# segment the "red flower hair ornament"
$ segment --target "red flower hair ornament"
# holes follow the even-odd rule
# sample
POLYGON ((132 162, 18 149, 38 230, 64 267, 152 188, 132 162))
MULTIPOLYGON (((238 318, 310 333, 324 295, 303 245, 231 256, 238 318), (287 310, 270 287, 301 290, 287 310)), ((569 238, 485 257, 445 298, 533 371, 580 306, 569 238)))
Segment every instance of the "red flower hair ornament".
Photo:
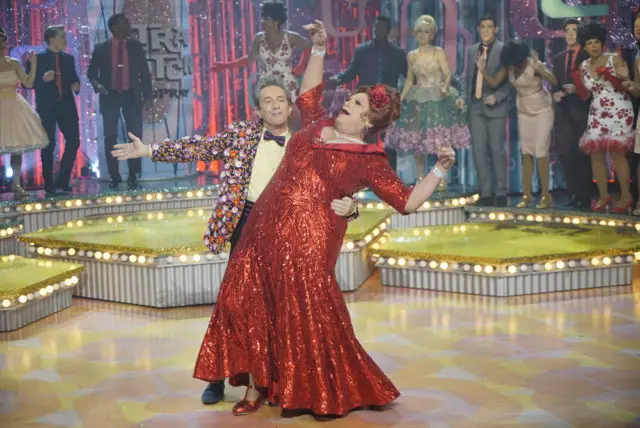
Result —
POLYGON ((369 94, 370 100, 372 106, 377 109, 382 107, 390 103, 391 99, 384 85, 378 84, 373 86, 369 94))

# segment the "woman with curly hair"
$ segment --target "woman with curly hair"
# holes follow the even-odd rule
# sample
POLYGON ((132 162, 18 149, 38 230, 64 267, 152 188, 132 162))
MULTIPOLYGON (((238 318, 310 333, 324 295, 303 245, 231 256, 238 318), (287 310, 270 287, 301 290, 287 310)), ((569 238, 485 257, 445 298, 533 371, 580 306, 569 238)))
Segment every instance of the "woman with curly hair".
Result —
POLYGON ((500 59, 502 67, 493 77, 486 73, 486 60, 479 56, 476 61, 478 70, 482 73, 485 80, 491 87, 496 87, 502 84, 506 78, 517 91, 518 128, 522 155, 522 178, 524 194, 522 201, 518 203, 516 207, 523 208, 529 206, 532 200, 532 185, 534 170, 534 158, 537 166, 541 190, 541 198, 535 208, 550 208, 552 203, 549 185, 549 148, 551 139, 554 117, 554 112, 551 94, 543 86, 542 81, 546 80, 552 85, 557 85, 557 80, 554 74, 549 71, 539 59, 537 52, 533 51, 529 59, 530 51, 528 44, 521 41, 511 41, 506 44, 501 53, 500 59))
POLYGON ((368 188, 393 207, 404 214, 415 212, 432 194, 454 161, 454 151, 444 148, 434 169, 412 189, 406 188, 391 168, 383 149, 363 142, 367 135, 383 130, 400 115, 400 96, 393 88, 383 85, 360 88, 348 99, 335 119, 328 117, 321 104, 323 69, 326 34, 321 21, 305 26, 311 32, 314 45, 302 83, 302 95, 296 100, 302 116, 302 127, 287 144, 285 156, 269 184, 255 204, 225 272, 217 302, 197 359, 194 376, 211 383, 230 377, 230 384, 248 386, 245 397, 232 408, 233 415, 244 415, 256 412, 267 399, 288 410, 309 410, 317 415, 343 415, 356 408, 370 406, 384 406, 399 396, 399 392, 366 352, 356 338, 345 302, 335 277, 335 268, 347 227, 347 220, 332 213, 331 200, 368 188))
POLYGON ((304 52, 311 47, 311 41, 295 32, 282 29, 287 19, 287 8, 281 3, 268 2, 261 5, 262 24, 264 31, 256 34, 251 46, 251 50, 247 56, 233 62, 225 63, 214 63, 213 71, 218 71, 238 67, 249 66, 259 59, 259 73, 261 78, 268 76, 275 76, 282 80, 289 91, 291 97, 294 102, 298 94, 298 79, 294 75, 294 70, 292 59, 294 49, 298 49, 304 52))
POLYGON ((579 42, 590 57, 581 64, 579 71, 581 78, 576 80, 582 82, 577 92, 582 99, 587 99, 590 92, 593 97, 589 113, 587 129, 579 142, 581 149, 591 157, 592 167, 599 193, 599 199, 594 207, 594 211, 605 211, 612 202, 607 186, 608 170, 606 159, 607 152, 613 161, 614 169, 620 185, 620 198, 611 211, 617 213, 627 213, 633 208, 633 200, 630 190, 630 169, 625 155, 633 149, 634 135, 632 130, 634 115, 633 106, 629 96, 627 87, 622 83, 629 79, 629 71, 623 59, 616 54, 603 54, 607 34, 605 26, 598 22, 590 22, 580 28, 578 32, 579 42))
POLYGON ((407 54, 408 73, 401 96, 403 102, 400 118, 396 124, 390 126, 385 138, 385 146, 404 152, 414 153, 418 180, 424 175, 425 161, 425 154, 436 153, 440 147, 466 148, 470 143, 470 135, 466 120, 463 101, 458 99, 458 92, 450 86, 451 76, 446 55, 443 49, 433 45, 437 30, 436 20, 431 15, 424 15, 417 19, 414 28, 414 36, 418 42, 418 48, 407 54))

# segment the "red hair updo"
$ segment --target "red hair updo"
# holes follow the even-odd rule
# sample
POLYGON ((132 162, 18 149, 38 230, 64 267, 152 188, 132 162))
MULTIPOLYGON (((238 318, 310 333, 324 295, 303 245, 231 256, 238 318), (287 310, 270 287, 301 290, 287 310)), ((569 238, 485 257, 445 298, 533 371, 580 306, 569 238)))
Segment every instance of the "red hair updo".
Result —
POLYGON ((372 86, 364 86, 357 89, 356 93, 364 93, 368 95, 369 99, 369 105, 370 109, 368 113, 368 118, 372 126, 368 129, 367 134, 374 134, 385 130, 391 123, 400 117, 401 103, 399 92, 395 89, 388 85, 381 84, 377 84, 372 86))

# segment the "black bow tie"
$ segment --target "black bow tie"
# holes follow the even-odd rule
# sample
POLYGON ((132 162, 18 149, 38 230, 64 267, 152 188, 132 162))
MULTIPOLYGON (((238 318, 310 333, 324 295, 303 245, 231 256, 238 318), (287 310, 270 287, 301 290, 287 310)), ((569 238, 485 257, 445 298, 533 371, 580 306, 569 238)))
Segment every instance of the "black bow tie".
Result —
POLYGON ((285 136, 277 136, 270 132, 270 131, 266 130, 264 134, 263 138, 266 142, 270 140, 276 142, 279 146, 284 146, 285 142, 285 136))

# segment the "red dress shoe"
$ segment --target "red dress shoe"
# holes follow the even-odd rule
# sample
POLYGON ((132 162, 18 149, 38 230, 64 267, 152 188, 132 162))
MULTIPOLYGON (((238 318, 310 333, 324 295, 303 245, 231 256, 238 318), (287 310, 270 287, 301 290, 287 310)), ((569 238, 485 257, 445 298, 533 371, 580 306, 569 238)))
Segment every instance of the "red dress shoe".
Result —
POLYGON ((618 205, 611 209, 612 213, 621 214, 625 214, 629 215, 632 212, 634 204, 633 200, 631 197, 626 204, 623 203, 618 205))
POLYGON ((246 415, 253 413, 259 410, 265 401, 265 394, 260 391, 259 396, 256 400, 250 401, 245 398, 249 390, 254 388, 250 386, 247 389, 247 393, 245 393, 245 397, 232 408, 232 414, 237 416, 246 415))
POLYGON ((613 197, 609 196, 607 198, 603 200, 601 199, 597 201, 593 208, 593 211, 598 212, 603 212, 607 210, 609 206, 612 202, 612 198, 613 197))

